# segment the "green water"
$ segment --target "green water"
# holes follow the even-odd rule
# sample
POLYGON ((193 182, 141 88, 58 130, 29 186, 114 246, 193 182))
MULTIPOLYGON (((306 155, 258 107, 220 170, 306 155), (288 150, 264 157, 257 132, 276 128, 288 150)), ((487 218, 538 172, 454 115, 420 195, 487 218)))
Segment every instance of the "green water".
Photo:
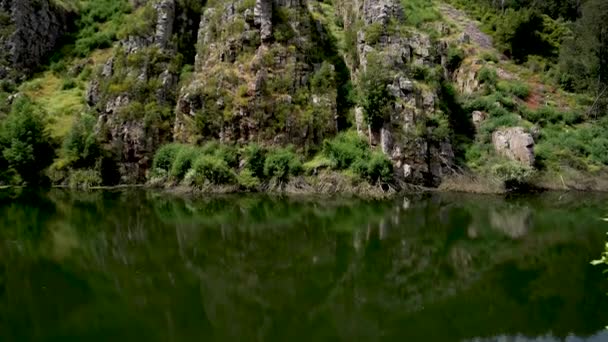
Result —
POLYGON ((608 196, 548 194, 525 198, 455 195, 414 195, 383 202, 348 199, 278 198, 263 196, 230 196, 191 200, 144 191, 76 193, 54 190, 44 194, 5 190, 0 192, 0 341, 426 341, 607 341, 604 328, 608 323, 608 281, 600 268, 588 265, 602 251, 608 224, 600 219, 608 213, 608 196))

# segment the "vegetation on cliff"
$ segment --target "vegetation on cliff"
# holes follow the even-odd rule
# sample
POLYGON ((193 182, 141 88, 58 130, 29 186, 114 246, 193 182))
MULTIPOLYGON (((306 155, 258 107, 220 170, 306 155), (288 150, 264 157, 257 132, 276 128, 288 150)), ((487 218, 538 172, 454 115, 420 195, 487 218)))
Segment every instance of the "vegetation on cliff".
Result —
MULTIPOLYGON (((495 2, 483 0, 449 0, 452 4, 463 5, 495 42, 485 36, 469 18, 445 3, 426 0, 365 0, 357 6, 347 1, 298 1, 244 0, 234 3, 161 0, 130 2, 126 0, 80 1, 53 1, 50 8, 62 9, 76 18, 35 72, 2 81, 0 104, 2 128, 0 166, 2 184, 40 183, 45 177, 55 184, 81 186, 150 182, 157 184, 205 187, 210 184, 245 190, 264 190, 276 184, 307 184, 324 175, 391 188, 410 183, 436 187, 453 174, 473 174, 507 184, 531 183, 550 188, 599 188, 608 163, 606 100, 607 33, 601 24, 608 12, 603 1, 564 2, 495 2), (17 125, 33 134, 18 134, 17 125)), ((9 38, 15 25, 7 11, 2 33, 9 38)))

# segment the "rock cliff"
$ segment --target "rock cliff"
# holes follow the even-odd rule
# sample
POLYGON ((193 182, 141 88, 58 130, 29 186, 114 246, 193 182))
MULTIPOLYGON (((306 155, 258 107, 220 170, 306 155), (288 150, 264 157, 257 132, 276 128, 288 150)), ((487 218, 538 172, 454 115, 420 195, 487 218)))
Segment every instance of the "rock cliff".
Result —
POLYGON ((3 48, 0 54, 0 78, 12 77, 31 72, 38 67, 55 47, 62 36, 68 29, 70 18, 74 13, 54 4, 48 0, 0 0, 0 44, 3 48))

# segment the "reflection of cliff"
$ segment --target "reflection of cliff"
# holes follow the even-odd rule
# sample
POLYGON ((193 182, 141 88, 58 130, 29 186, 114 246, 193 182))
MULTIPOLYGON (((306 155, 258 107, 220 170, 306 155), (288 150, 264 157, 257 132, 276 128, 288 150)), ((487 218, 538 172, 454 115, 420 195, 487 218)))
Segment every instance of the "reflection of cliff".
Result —
POLYGON ((169 198, 142 193, 108 193, 76 198, 62 192, 51 193, 49 197, 21 196, 0 201, 0 227, 14 227, 0 230, 0 340, 26 340, 44 336, 27 335, 48 331, 54 336, 87 339, 91 325, 124 338, 138 336, 153 340, 191 340, 204 336, 211 340, 368 340, 449 341, 504 334, 541 336, 550 331, 561 338, 570 332, 590 335, 605 324, 602 314, 608 307, 601 273, 586 264, 599 253, 603 232, 593 225, 590 202, 560 208, 560 203, 528 201, 506 201, 495 198, 412 197, 383 203, 348 200, 293 199, 274 200, 267 197, 216 198, 196 201, 169 198), (36 329, 4 329, 3 322, 19 327, 32 326, 36 329), (142 334, 126 336, 137 329, 142 334))

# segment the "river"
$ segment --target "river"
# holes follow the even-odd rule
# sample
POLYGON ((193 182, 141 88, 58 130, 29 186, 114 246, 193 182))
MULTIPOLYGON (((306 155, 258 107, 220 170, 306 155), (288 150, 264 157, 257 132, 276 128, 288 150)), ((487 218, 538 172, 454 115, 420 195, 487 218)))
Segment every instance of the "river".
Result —
POLYGON ((57 189, 41 192, 10 189, 0 191, 0 341, 457 341, 608 341, 608 280, 601 267, 588 264, 600 255, 607 236, 608 195, 551 193, 513 198, 458 194, 430 194, 408 195, 385 201, 369 201, 349 198, 283 197, 260 195, 232 195, 190 199, 149 191, 71 192, 57 189))

